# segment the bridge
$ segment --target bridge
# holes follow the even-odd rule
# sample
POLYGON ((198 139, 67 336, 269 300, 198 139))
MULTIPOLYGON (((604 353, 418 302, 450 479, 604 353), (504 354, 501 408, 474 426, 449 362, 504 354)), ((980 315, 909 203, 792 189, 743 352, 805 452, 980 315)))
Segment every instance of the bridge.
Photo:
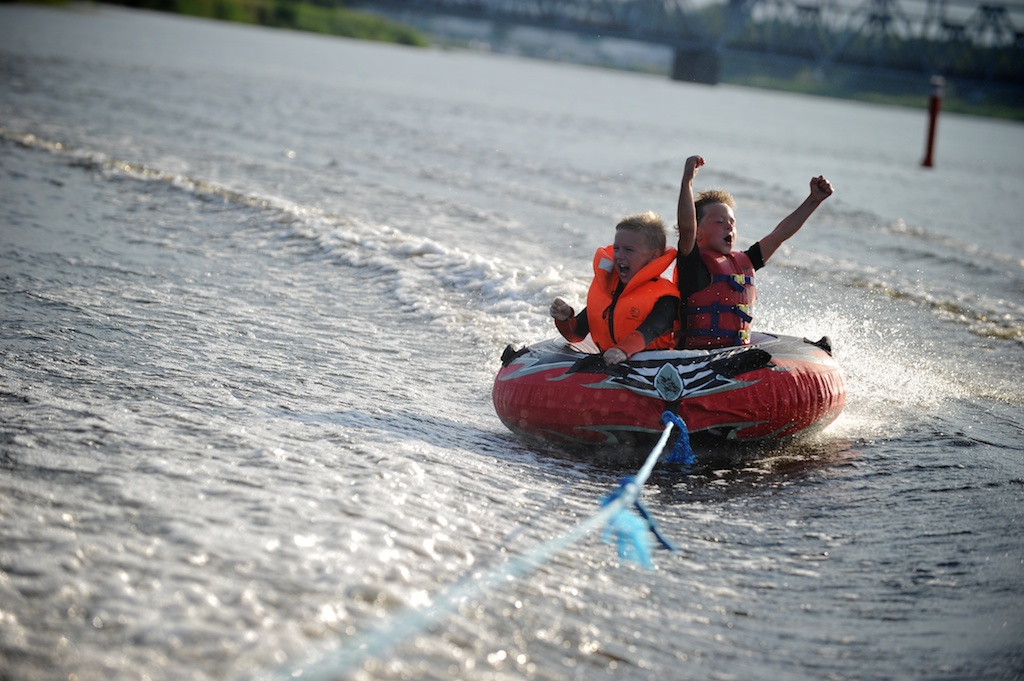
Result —
POLYGON ((835 63, 974 78, 1024 85, 1024 0, 721 0, 698 7, 690 0, 370 0, 369 5, 489 21, 499 25, 522 25, 596 36, 617 38, 667 46, 674 51, 672 78, 713 84, 717 81, 722 56, 732 53, 793 56, 826 70, 835 63))

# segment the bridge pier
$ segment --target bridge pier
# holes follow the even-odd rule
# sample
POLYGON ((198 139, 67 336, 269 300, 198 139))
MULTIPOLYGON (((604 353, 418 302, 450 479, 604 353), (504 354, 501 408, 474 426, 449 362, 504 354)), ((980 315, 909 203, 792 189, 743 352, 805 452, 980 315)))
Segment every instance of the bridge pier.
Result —
POLYGON ((674 58, 671 76, 673 80, 713 85, 718 83, 721 57, 719 53, 711 49, 677 48, 674 53, 674 58))

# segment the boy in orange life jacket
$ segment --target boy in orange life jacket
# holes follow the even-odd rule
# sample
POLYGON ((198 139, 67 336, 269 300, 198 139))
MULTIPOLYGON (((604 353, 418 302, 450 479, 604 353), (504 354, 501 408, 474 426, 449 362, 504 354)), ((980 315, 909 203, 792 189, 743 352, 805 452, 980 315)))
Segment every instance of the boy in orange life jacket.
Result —
POLYGON ((735 201, 728 192, 717 190, 702 191, 694 201, 693 180, 705 160, 699 156, 692 156, 686 160, 678 202, 677 213, 679 235, 676 274, 680 295, 680 327, 677 337, 677 347, 689 349, 714 348, 748 344, 752 318, 750 313, 757 294, 753 281, 754 270, 761 268, 783 243, 797 232, 820 204, 833 193, 833 186, 821 175, 810 180, 810 195, 769 234, 743 252, 732 250, 736 238, 735 201))
POLYGON ((625 218, 617 224, 614 244, 597 250, 593 260, 594 276, 587 297, 587 307, 577 314, 563 299, 556 298, 550 306, 550 312, 560 333, 569 341, 582 341, 589 333, 602 352, 606 364, 613 365, 646 348, 666 349, 674 347, 673 331, 678 313, 678 290, 673 282, 661 276, 672 264, 677 250, 666 247, 666 235, 662 220, 656 213, 647 212, 625 218))

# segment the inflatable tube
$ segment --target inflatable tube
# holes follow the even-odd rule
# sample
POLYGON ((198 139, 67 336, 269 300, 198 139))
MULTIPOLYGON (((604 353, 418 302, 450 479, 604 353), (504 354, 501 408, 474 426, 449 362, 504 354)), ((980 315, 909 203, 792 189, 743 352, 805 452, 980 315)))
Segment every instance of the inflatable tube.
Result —
POLYGON ((492 395, 496 414, 513 433, 555 442, 594 445, 632 444, 663 432, 659 418, 666 409, 679 415, 692 433, 704 433, 739 441, 780 440, 820 430, 836 419, 845 405, 846 386, 827 337, 815 342, 790 336, 754 333, 751 345, 708 350, 668 350, 640 352, 623 364, 605 367, 592 343, 569 343, 562 339, 549 340, 517 350, 509 345, 502 357, 502 367, 495 380, 492 395))

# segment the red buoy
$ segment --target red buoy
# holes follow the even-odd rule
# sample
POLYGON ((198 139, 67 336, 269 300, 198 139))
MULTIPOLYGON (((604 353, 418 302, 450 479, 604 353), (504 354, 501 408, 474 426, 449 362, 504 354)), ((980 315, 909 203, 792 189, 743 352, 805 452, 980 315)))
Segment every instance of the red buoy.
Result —
POLYGON ((929 123, 927 137, 925 157, 922 163, 923 167, 933 167, 933 155, 938 115, 940 110, 944 87, 944 79, 940 76, 935 76, 931 78, 932 92, 929 104, 929 123))

